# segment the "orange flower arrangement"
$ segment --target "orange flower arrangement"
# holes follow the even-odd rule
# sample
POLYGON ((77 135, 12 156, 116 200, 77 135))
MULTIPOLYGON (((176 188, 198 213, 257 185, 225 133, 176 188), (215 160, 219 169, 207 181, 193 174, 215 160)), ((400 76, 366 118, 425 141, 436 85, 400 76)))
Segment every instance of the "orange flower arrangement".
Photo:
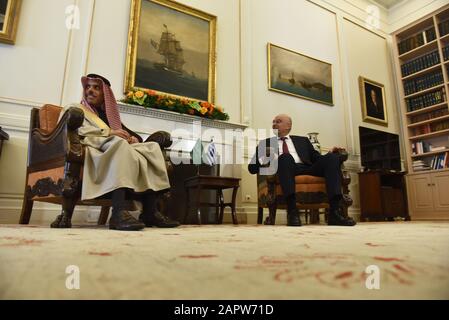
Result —
POLYGON ((120 101, 130 104, 137 105, 147 108, 154 108, 177 112, 179 113, 192 115, 219 120, 229 120, 229 115, 224 112, 222 108, 206 101, 199 101, 186 98, 182 98, 161 94, 153 90, 147 89, 143 90, 137 89, 133 89, 126 94, 125 98, 120 101))

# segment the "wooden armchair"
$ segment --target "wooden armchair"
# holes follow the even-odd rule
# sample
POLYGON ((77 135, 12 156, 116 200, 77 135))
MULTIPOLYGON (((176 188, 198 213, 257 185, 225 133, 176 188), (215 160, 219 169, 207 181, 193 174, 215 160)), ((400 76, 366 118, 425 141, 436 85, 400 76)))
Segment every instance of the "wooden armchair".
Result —
MULTIPOLYGON (((319 221, 319 209, 329 209, 324 178, 307 175, 295 176, 295 184, 297 207, 300 211, 305 211, 306 217, 306 224, 308 219, 308 215, 311 214, 311 222, 315 222, 319 221)), ((263 208, 269 208, 269 214, 264 222, 267 225, 275 225, 276 209, 285 209, 287 208, 278 179, 277 175, 263 175, 257 174, 258 194, 258 214, 257 223, 261 225, 263 218, 263 208)), ((347 216, 348 207, 352 205, 352 200, 349 195, 349 191, 348 186, 351 180, 350 176, 347 171, 342 170, 342 189, 343 197, 342 205, 343 213, 347 216)), ((341 158, 342 169, 343 169, 343 164, 348 158, 348 153, 345 151, 339 151, 341 158)))
MULTIPOLYGON (((25 189, 20 224, 29 224, 34 201, 48 202, 62 205, 62 212, 50 226, 56 228, 71 228, 71 219, 75 205, 89 205, 102 207, 98 222, 99 226, 106 223, 111 205, 111 199, 106 196, 96 199, 84 201, 80 199, 81 192, 84 155, 84 147, 80 142, 80 137, 77 132, 83 122, 84 114, 80 108, 70 108, 63 116, 59 122, 58 121, 62 107, 46 105, 39 109, 34 107, 31 112, 28 148, 28 156, 25 189)), ((150 136, 146 141, 153 141, 158 143, 163 151, 172 144, 170 133, 159 131, 150 136)), ((171 165, 165 153, 167 168, 170 175, 171 165)), ((127 131, 142 141, 141 137, 126 128, 127 131)), ((168 201, 169 194, 164 194, 164 200, 168 201)), ((128 206, 132 209, 132 201, 127 201, 128 206)))

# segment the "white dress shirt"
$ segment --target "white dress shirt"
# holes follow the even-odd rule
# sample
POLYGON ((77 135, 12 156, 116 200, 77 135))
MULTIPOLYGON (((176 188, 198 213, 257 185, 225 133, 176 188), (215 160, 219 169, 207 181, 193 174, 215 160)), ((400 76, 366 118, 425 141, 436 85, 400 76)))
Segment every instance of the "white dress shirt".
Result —
MULTIPOLYGON (((295 163, 302 163, 302 162, 297 152, 291 139, 289 135, 285 136, 285 141, 287 144, 287 145, 289 152, 292 156, 295 161, 295 163)), ((278 138, 278 144, 279 156, 283 154, 283 142, 279 136, 278 138)))

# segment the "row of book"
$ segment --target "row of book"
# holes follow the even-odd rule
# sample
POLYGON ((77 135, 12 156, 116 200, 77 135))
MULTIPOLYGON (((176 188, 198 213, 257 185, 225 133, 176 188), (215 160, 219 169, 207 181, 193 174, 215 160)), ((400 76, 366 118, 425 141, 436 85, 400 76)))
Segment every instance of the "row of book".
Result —
POLYGON ((433 157, 432 158, 430 165, 430 166, 433 170, 437 170, 447 168, 449 167, 449 152, 445 152, 447 153, 437 155, 433 157))
POLYGON ((419 155, 425 153, 441 151, 445 151, 445 150, 449 149, 449 147, 445 146, 435 146, 428 142, 428 141, 422 140, 424 141, 419 141, 412 143, 412 154, 415 155, 419 155))
POLYGON ((428 120, 444 116, 449 114, 449 110, 446 105, 443 108, 426 113, 421 114, 414 116, 410 118, 410 124, 411 124, 428 120))
POLYGON ((449 168, 449 152, 445 152, 434 156, 428 159, 427 162, 423 160, 416 160, 412 162, 412 166, 414 171, 437 170, 443 169, 445 168, 449 168))
POLYGON ((447 46, 443 48, 443 55, 444 61, 449 60, 449 46, 447 46))
POLYGON ((424 94, 420 96, 406 99, 407 111, 409 112, 414 111, 444 102, 445 100, 444 87, 440 90, 424 94))
POLYGON ((410 61, 401 65, 401 72, 403 77, 413 74, 420 71, 431 67, 439 63, 440 63, 440 57, 438 52, 437 50, 410 61))
POLYGON ((439 69, 439 71, 424 75, 410 80, 404 81, 404 91, 405 95, 409 95, 444 83, 443 73, 439 69))
POLYGON ((422 135, 424 134, 431 133, 432 131, 430 125, 431 124, 427 124, 414 128, 413 133, 414 136, 422 135))
POLYGON ((440 130, 445 130, 449 129, 449 120, 444 120, 446 121, 441 121, 433 123, 430 124, 431 132, 442 131, 440 130))
POLYGON ((447 34, 449 34, 449 20, 448 20, 441 22, 439 25, 440 38, 441 37, 442 37, 447 34))
POLYGON ((422 160, 416 160, 412 162, 413 171, 424 171, 429 170, 431 169, 429 165, 425 162, 422 160))
POLYGON ((400 55, 423 45, 436 39, 436 36, 435 29, 432 27, 415 35, 406 39, 405 39, 398 43, 398 47, 399 53, 400 55))
POLYGON ((449 129, 449 121, 439 121, 441 122, 430 123, 414 128, 414 135, 416 136, 429 133, 436 132, 444 130, 449 129))

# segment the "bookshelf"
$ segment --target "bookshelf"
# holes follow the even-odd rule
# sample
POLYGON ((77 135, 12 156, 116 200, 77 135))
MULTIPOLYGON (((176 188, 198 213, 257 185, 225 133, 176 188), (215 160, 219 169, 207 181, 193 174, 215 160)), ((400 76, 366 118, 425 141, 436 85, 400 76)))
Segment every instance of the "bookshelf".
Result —
POLYGON ((415 219, 449 219, 449 201, 446 193, 449 188, 449 42, 449 4, 433 13, 393 33, 394 54, 400 94, 403 131, 404 135, 407 169, 406 181, 410 215, 415 219))
POLYGON ((398 135, 372 129, 361 127, 359 127, 359 131, 361 151, 362 164, 366 170, 401 170, 401 160, 399 144, 399 137, 398 135))

